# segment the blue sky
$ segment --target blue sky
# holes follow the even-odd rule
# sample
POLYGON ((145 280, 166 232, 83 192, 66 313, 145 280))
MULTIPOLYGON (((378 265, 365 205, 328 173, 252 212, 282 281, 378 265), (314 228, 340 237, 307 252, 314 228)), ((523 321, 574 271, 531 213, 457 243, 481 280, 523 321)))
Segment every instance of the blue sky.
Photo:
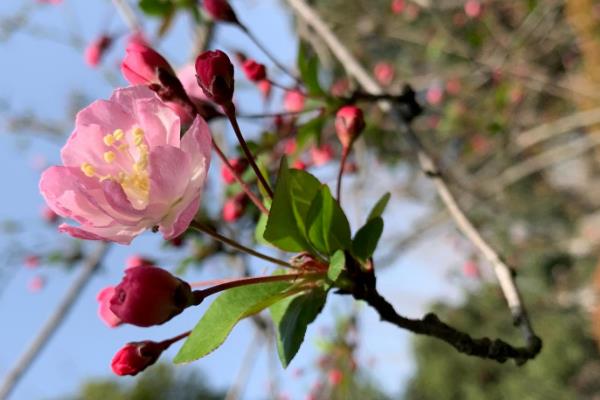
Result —
MULTIPOLYGON (((135 253, 155 255, 167 266, 177 260, 177 253, 155 253, 161 238, 149 233, 136 239, 131 247, 113 246, 102 270, 93 278, 70 315, 14 392, 12 399, 54 398, 74 392, 83 379, 110 375, 109 363, 115 351, 127 341, 166 338, 188 329, 197 321, 206 305, 186 312, 165 326, 147 329, 124 326, 113 330, 106 328, 96 316, 96 294, 102 287, 119 281, 126 256, 135 253)), ((113 88, 99 70, 91 69, 84 64, 81 52, 55 41, 18 32, 0 43, 0 100, 6 100, 15 112, 33 111, 38 117, 51 121, 64 119, 70 93, 81 90, 91 99, 108 98, 113 88)), ((34 160, 44 157, 50 164, 58 163, 61 141, 34 138, 34 133, 19 138, 4 132, 5 116, 0 114, 0 175, 6 187, 0 199, 0 221, 16 220, 26 227, 26 232, 15 237, 0 233, 0 247, 3 251, 17 243, 27 249, 64 246, 68 240, 45 227, 38 215, 43 202, 37 188, 40 170, 32 167, 34 160)), ((0 294, 0 314, 3 320, 0 336, 4 347, 0 355, 0 377, 6 373, 54 308, 76 273, 45 266, 34 272, 23 267, 17 258, 2 265, 3 290, 0 294), (26 290, 27 283, 38 271, 47 277, 47 285, 41 292, 33 294, 26 290)), ((442 232, 401 256, 395 264, 379 274, 380 291, 402 312, 410 316, 420 316, 426 309, 426 303, 435 297, 458 299, 458 291, 446 280, 448 269, 460 264, 461 256, 451 245, 446 232, 442 232)), ((359 349, 360 361, 377 360, 372 370, 375 378, 386 391, 398 392, 411 373, 410 335, 380 322, 376 314, 363 306, 360 319, 362 338, 359 349)), ((58 6, 40 6, 32 2, 0 1, 0 18, 9 17, 26 4, 36 8, 30 26, 43 26, 66 38, 74 31, 88 42, 105 29, 113 32, 125 29, 106 1, 66 2, 58 6)), ((296 49, 296 39, 288 12, 276 0, 232 1, 246 24, 286 63, 293 65, 296 49)), ((241 322, 222 348, 200 361, 182 368, 200 368, 215 387, 225 387, 235 378, 241 354, 252 337, 252 328, 248 322, 241 322)), ((309 377, 299 380, 291 377, 294 368, 310 369, 317 351, 315 343, 323 326, 331 326, 334 315, 342 313, 353 304, 348 299, 334 298, 327 306, 324 313, 308 331, 305 345, 288 371, 278 369, 282 384, 293 399, 303 399, 311 381, 309 377)), ((377 174, 378 178, 363 196, 346 196, 345 205, 356 226, 379 196, 393 187, 402 171, 390 170, 370 157, 370 165, 363 173, 377 174)), ((385 239, 408 230, 412 222, 426 210, 396 194, 386 214, 385 239)), ((181 20, 159 48, 173 64, 179 65, 189 59, 187 21, 181 20)), ((262 351, 245 393, 245 399, 259 399, 265 393, 269 374, 268 359, 272 354, 262 351)), ((265 60, 251 43, 234 28, 224 26, 217 29, 216 47, 242 49, 261 60, 265 60)), ((190 280, 227 276, 226 259, 203 267, 189 276, 190 280)), ((102 68, 111 71, 124 86, 116 66, 123 53, 122 39, 110 52, 102 68)), ((262 111, 257 93, 247 90, 239 98, 240 109, 250 111, 262 111)), ((333 182, 334 170, 326 168, 318 172, 323 179, 333 182)), ((347 190, 352 190, 358 180, 351 178, 345 181, 347 190)), ((171 359, 177 348, 170 350, 162 360, 171 359)), ((66 136, 73 125, 67 120, 66 136)), ((249 132, 256 126, 246 125, 249 132)), ((225 128, 216 124, 215 130, 225 128)))

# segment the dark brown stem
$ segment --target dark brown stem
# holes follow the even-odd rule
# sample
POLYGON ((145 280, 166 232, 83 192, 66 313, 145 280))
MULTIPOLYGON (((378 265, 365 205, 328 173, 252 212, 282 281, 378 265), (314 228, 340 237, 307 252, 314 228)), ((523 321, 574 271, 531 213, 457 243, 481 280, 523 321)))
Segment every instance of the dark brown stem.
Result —
POLYGON ((235 112, 235 106, 231 103, 226 106, 222 106, 224 112, 227 116, 233 128, 239 143, 244 153, 258 180, 265 190, 270 198, 273 199, 273 193, 271 188, 267 180, 263 175, 256 163, 255 159, 246 142, 243 136, 236 117, 235 112))
POLYGON ((414 333, 434 337, 448 343, 461 353, 486 359, 491 359, 501 363, 513 358, 517 365, 521 365, 534 358, 538 355, 542 347, 542 341, 536 336, 532 336, 525 347, 515 347, 500 339, 478 338, 473 338, 469 335, 454 328, 441 321, 435 314, 429 313, 421 319, 412 319, 404 317, 398 314, 390 303, 385 299, 373 288, 352 293, 355 298, 366 302, 377 311, 381 319, 414 333))
POLYGON ((290 263, 280 260, 259 252, 245 246, 232 239, 226 237, 221 235, 210 228, 203 225, 195 221, 193 221, 190 225, 191 228, 209 235, 209 236, 240 251, 256 257, 287 268, 294 268, 290 263))
POLYGON ((350 152, 351 146, 351 144, 346 147, 343 148, 338 175, 337 179, 336 196, 338 203, 341 203, 341 184, 345 166, 346 164, 347 158, 350 152))
POLYGON ((296 116, 308 113, 317 111, 321 112, 325 111, 323 107, 314 108, 304 109, 300 111, 286 111, 269 113, 247 114, 236 114, 237 118, 244 119, 253 119, 270 118, 277 117, 296 116))

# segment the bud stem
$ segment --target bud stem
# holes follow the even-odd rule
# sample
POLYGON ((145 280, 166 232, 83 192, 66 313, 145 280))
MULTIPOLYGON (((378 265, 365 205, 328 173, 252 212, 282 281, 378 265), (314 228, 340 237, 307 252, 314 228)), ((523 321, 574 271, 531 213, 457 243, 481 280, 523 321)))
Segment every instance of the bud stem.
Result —
POLYGON ((215 239, 232 247, 240 251, 256 257, 287 268, 294 268, 290 263, 277 259, 249 248, 239 243, 234 240, 221 235, 213 230, 195 221, 191 222, 190 227, 196 230, 207 234, 215 239))
POLYGON ((164 350, 165 350, 173 344, 180 340, 181 340, 187 337, 191 334, 191 330, 169 339, 167 339, 159 343, 159 344, 163 346, 164 350))
POLYGON ((258 180, 265 190, 270 198, 273 199, 273 192, 267 180, 263 175, 257 165, 254 157, 247 145, 246 141, 244 139, 240 128, 236 118, 235 107, 232 102, 227 105, 222 106, 223 111, 228 118, 233 128, 239 143, 242 149, 258 180))
POLYGON ((352 146, 352 142, 348 146, 343 148, 342 153, 338 175, 336 191, 336 197, 338 201, 338 203, 341 203, 341 186, 342 178, 344 171, 345 165, 352 146))
POLYGON ((288 69, 281 63, 277 59, 257 38, 245 25, 240 22, 237 23, 239 27, 247 36, 273 63, 276 66, 283 72, 292 78, 298 84, 302 83, 299 77, 292 72, 288 69))
POLYGON ((317 276, 323 276, 323 273, 313 273, 309 274, 305 273, 296 273, 294 274, 290 274, 266 276, 241 278, 223 283, 203 290, 195 290, 193 293, 196 301, 200 302, 205 298, 213 294, 226 290, 237 287, 261 283, 295 280, 302 277, 317 276))

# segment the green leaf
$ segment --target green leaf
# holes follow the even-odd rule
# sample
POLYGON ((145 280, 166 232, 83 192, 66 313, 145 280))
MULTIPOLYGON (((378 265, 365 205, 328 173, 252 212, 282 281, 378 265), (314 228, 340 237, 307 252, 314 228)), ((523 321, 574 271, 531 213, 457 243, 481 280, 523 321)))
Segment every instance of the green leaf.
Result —
POLYGON ((382 196, 377 202, 372 209, 367 219, 367 222, 371 220, 381 216, 383 213, 390 199, 391 195, 388 191, 387 193, 382 196))
POLYGON ((243 286, 227 290, 214 301, 194 328, 192 332, 175 357, 174 362, 179 363, 190 362, 206 356, 220 346, 225 340, 235 325, 242 319, 255 314, 288 296, 286 290, 293 284, 289 282, 270 282, 243 286))
POLYGON ((330 260, 329 267, 327 273, 327 277, 333 282, 335 282, 343 271, 345 267, 345 255, 343 250, 337 250, 333 255, 330 260))
POLYGON ((382 217, 376 217, 365 224, 356 234, 352 242, 352 252, 354 256, 364 261, 365 261, 372 256, 376 248, 382 233, 384 225, 382 217))
POLYGON ((297 59, 298 69, 302 80, 307 89, 309 94, 318 96, 325 94, 319 83, 318 75, 319 69, 319 61, 315 53, 311 51, 309 45, 305 42, 300 41, 297 59))
POLYGON ((313 139, 317 142, 319 142, 320 137, 326 118, 322 116, 318 116, 310 120, 304 124, 298 127, 297 136, 296 134, 297 151, 301 151, 310 140, 313 139))
POLYGON ((167 0, 139 0, 138 5, 139 7, 145 14, 153 16, 165 16, 174 11, 175 7, 171 1, 167 0))
POLYGON ((284 300, 274 304, 270 308, 271 314, 276 327, 277 345, 279 357, 284 368, 287 367, 298 351, 304 340, 307 326, 314 321, 323 308, 325 304, 327 294, 324 290, 318 289, 305 294, 301 294, 284 300))
POLYGON ((339 249, 349 249, 351 245, 351 233, 349 223, 342 209, 331 194, 328 185, 322 185, 320 190, 311 203, 306 220, 306 231, 309 239, 314 248, 323 254, 330 255, 339 249))
POLYGON ((270 210, 264 236, 265 240, 283 250, 293 252, 307 251, 312 250, 306 238, 305 222, 312 200, 319 190, 321 185, 317 178, 307 172, 288 168, 287 161, 283 158, 275 188, 274 198, 270 210))

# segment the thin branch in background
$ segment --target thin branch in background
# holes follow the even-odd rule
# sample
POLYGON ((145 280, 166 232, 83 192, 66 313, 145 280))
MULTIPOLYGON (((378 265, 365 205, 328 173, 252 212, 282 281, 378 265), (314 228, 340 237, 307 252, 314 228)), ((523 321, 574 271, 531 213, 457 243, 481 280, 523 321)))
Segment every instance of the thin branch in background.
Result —
POLYGON ((109 244, 101 242, 96 248, 82 263, 80 273, 66 292, 64 297, 55 310, 40 330, 33 341, 12 367, 5 377, 0 388, 0 400, 7 399, 20 380, 30 367, 43 349, 49 342, 59 326, 60 326, 78 299, 83 290, 99 267, 102 260, 110 248, 109 244))
POLYGON ((141 32, 141 26, 136 16, 134 11, 126 0, 112 0, 114 6, 119 13, 122 19, 132 33, 141 32))
MULTIPOLYGON (((421 168, 426 175, 431 178, 441 199, 453 218, 458 227, 463 233, 484 256, 491 263, 512 315, 514 323, 522 329, 527 345, 529 359, 535 357, 541 349, 541 341, 534 332, 513 276, 514 272, 502 259, 499 255, 486 241, 464 213, 446 183, 433 158, 429 154, 401 112, 388 101, 381 101, 377 103, 384 112, 390 112, 400 127, 404 136, 415 151, 421 168)), ((353 76, 364 89, 373 94, 380 94, 384 91, 379 85, 341 42, 313 9, 303 0, 287 0, 295 13, 313 27, 316 33, 320 35, 349 74, 353 76)))

